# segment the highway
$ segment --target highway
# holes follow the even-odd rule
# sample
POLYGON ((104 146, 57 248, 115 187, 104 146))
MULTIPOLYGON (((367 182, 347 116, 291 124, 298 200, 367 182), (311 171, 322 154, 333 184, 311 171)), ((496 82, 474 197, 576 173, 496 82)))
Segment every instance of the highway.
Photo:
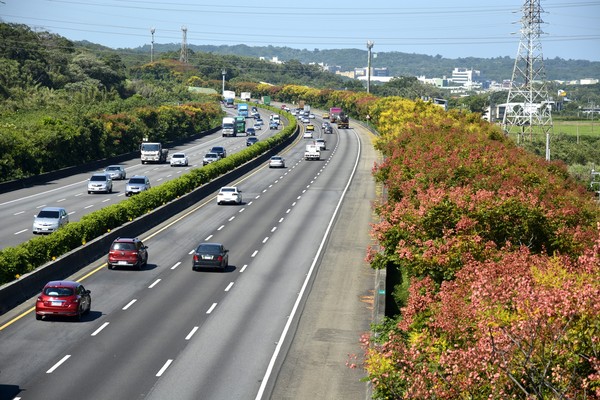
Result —
MULTIPOLYGON (((63 319, 36 321, 31 310, 34 299, 21 307, 24 316, 0 329, 0 398, 39 399, 59 399, 75 394, 93 399, 198 399, 239 399, 268 398, 268 390, 290 340, 290 334, 318 270, 334 219, 360 160, 361 144, 352 129, 325 136, 328 146, 320 161, 303 161, 304 145, 309 139, 302 139, 285 154, 286 169, 262 168, 233 183, 242 188, 244 201, 241 206, 217 206, 213 197, 140 237, 149 247, 149 265, 143 270, 108 270, 101 259, 74 277, 92 291, 92 312, 79 323, 63 319), (222 242, 230 249, 230 268, 224 273, 191 271, 191 252, 202 241, 222 242)), ((173 172, 168 166, 137 166, 130 167, 155 170, 154 181, 173 172)), ((228 140, 246 143, 239 137, 217 141, 231 151, 235 148, 228 140)), ((215 139, 205 138, 197 155, 203 154, 215 139)), ((86 186, 74 176, 70 184, 83 192, 86 186)), ((317 124, 316 136, 322 135, 317 124)))
MULTIPOLYGON (((107 194, 99 193, 87 194, 87 181, 93 172, 102 171, 90 171, 28 188, 0 194, 0 214, 4 217, 4 222, 0 228, 0 249, 17 245, 30 239, 35 236, 32 232, 33 217, 45 206, 63 207, 68 211, 70 223, 77 221, 83 216, 104 207, 124 200, 127 180, 113 180, 113 194, 107 194)), ((128 178, 134 175, 145 175, 149 177, 152 186, 156 186, 166 181, 177 177, 193 168, 202 166, 202 159, 212 146, 224 146, 227 150, 229 155, 246 148, 245 136, 233 137, 222 137, 221 131, 211 134, 184 145, 170 149, 170 154, 180 151, 186 152, 190 161, 188 167, 172 167, 168 164, 141 164, 139 157, 124 163, 128 178)), ((268 111, 260 110, 264 124, 261 131, 257 131, 257 138, 264 139, 275 134, 280 130, 269 130, 268 123, 268 111)), ((254 119, 248 118, 246 124, 252 124, 254 119)))

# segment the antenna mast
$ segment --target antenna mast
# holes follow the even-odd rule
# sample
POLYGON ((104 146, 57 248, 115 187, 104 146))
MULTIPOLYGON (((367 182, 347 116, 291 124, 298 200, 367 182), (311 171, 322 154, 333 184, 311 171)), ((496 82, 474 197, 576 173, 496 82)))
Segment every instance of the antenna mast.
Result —
POLYGON ((187 27, 183 26, 180 28, 182 29, 183 37, 181 46, 180 61, 187 64, 188 62, 187 40, 187 27))
POLYGON ((522 10, 523 14, 521 21, 522 26, 520 31, 521 35, 517 56, 515 62, 502 125, 506 134, 517 133, 519 139, 527 134, 531 140, 533 133, 544 133, 547 137, 552 129, 551 104, 548 96, 546 79, 544 67, 540 37, 543 33, 541 29, 542 20, 541 15, 543 11, 540 4, 540 0, 525 0, 522 10))

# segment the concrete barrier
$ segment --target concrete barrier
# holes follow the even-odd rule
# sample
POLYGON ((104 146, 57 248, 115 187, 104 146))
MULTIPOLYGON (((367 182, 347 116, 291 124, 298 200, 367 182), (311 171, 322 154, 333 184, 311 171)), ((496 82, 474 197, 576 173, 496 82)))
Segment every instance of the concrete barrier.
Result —
POLYGON ((118 237, 136 237, 167 220, 173 216, 196 204, 224 186, 266 163, 271 156, 278 153, 293 142, 299 134, 299 128, 285 141, 232 171, 228 172, 191 192, 113 230, 109 233, 97 238, 49 263, 29 273, 22 276, 17 280, 6 284, 0 287, 0 315, 1 315, 39 293, 43 287, 48 281, 64 279, 100 258, 105 257, 112 242, 118 237))

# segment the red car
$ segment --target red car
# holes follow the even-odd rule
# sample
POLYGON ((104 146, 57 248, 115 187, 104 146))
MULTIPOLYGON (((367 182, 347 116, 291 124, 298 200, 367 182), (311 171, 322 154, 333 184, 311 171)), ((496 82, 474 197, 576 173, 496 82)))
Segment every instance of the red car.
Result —
POLYGON ((51 281, 46 284, 36 302, 35 313, 37 320, 41 320, 44 316, 64 316, 75 317, 79 322, 83 315, 89 313, 91 308, 91 298, 90 291, 85 289, 82 284, 72 281, 51 281))
POLYGON ((112 244, 107 259, 108 269, 112 269, 116 266, 123 266, 134 267, 141 270, 147 264, 148 258, 148 254, 147 247, 137 238, 116 238, 112 244))

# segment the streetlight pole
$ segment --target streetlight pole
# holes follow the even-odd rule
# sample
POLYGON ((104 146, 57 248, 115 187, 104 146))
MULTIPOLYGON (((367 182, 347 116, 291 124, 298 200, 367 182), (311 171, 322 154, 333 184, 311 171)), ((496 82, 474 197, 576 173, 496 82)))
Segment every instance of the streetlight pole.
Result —
POLYGON ((153 62, 154 54, 154 37, 155 29, 153 26, 150 30, 151 34, 151 63, 153 62))
POLYGON ((225 80, 226 70, 224 69, 222 69, 222 93, 224 96, 225 88, 225 80))
POLYGON ((367 77, 367 93, 370 93, 370 89, 371 71, 371 51, 374 44, 374 42, 372 41, 367 41, 368 57, 367 77))

